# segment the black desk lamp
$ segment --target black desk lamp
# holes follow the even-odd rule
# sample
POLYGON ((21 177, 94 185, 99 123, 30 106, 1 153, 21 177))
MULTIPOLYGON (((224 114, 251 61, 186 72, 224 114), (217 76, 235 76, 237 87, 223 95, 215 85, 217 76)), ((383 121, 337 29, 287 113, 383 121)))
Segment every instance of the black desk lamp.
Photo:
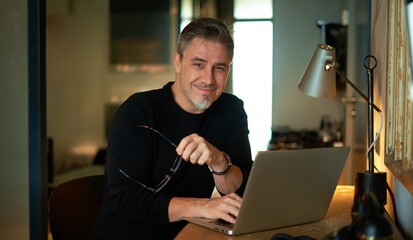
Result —
POLYGON ((368 170, 364 172, 358 172, 355 181, 355 187, 354 200, 355 204, 364 194, 371 192, 376 196, 381 206, 386 205, 386 172, 374 172, 374 146, 380 134, 382 126, 382 111, 373 103, 373 83, 372 72, 377 65, 377 61, 375 57, 370 55, 365 58, 364 68, 366 68, 368 76, 368 94, 367 96, 342 74, 336 70, 338 65, 336 61, 336 56, 334 47, 326 44, 319 44, 303 75, 298 87, 302 92, 310 96, 319 98, 324 97, 333 97, 336 93, 336 72, 342 78, 362 97, 368 102, 368 139, 369 147, 367 152, 368 158, 368 170), (373 115, 373 109, 380 113, 381 121, 380 131, 374 140, 373 126, 374 122, 373 115))

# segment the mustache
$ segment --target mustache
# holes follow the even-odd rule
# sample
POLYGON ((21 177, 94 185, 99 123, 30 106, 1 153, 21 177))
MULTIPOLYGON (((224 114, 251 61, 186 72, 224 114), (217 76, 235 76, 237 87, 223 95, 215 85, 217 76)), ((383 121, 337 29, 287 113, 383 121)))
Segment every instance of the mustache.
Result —
POLYGON ((200 88, 210 90, 216 90, 217 88, 218 87, 214 84, 207 84, 203 82, 198 82, 200 83, 193 83, 192 85, 198 88, 200 88))

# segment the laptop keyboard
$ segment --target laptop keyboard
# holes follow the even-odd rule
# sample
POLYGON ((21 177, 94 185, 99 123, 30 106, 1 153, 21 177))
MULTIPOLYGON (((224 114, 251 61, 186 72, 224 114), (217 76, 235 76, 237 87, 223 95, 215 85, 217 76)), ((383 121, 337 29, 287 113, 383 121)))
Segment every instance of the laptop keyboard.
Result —
POLYGON ((217 219, 219 220, 215 220, 211 221, 211 223, 222 226, 230 228, 233 228, 234 224, 231 223, 221 219, 217 219))

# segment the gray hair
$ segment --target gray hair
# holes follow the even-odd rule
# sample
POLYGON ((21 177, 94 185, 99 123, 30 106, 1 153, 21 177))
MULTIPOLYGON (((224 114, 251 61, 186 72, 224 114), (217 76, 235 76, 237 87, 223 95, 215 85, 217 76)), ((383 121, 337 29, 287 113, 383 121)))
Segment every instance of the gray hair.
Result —
POLYGON ((216 41, 223 44, 227 49, 230 56, 231 62, 234 54, 234 43, 231 32, 228 26, 224 23, 218 19, 210 18, 205 17, 193 20, 186 26, 180 34, 178 41, 178 45, 177 50, 178 54, 182 57, 185 50, 188 44, 190 44, 193 39, 197 37, 203 39, 210 41, 216 41))

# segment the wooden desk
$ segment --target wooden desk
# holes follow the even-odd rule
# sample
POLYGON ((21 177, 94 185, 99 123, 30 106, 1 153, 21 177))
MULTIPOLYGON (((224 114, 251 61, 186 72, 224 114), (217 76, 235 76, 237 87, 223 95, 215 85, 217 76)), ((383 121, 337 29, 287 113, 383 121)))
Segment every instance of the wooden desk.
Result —
MULTIPOLYGON (((208 240, 212 239, 217 240, 237 240, 241 239, 244 240, 270 240, 273 235, 277 233, 285 233, 296 237, 302 235, 310 236, 316 239, 321 239, 330 233, 343 227, 348 225, 352 222, 351 215, 351 211, 353 204, 353 198, 354 186, 338 186, 336 190, 325 218, 318 222, 271 230, 236 236, 230 236, 190 223, 177 235, 176 240, 191 240, 195 239, 200 240, 208 240)), ((393 224, 394 234, 393 240, 403 239, 403 237, 393 224)))

